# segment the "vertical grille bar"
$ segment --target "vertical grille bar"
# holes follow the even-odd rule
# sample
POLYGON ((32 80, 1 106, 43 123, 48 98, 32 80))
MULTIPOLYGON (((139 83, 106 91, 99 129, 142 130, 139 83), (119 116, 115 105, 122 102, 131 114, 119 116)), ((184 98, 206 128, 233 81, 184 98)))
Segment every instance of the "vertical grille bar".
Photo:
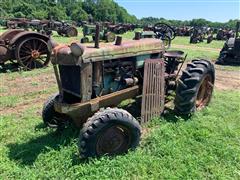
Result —
POLYGON ((150 120, 155 117, 160 116, 164 109, 164 101, 165 95, 164 91, 165 83, 164 75, 165 71, 164 60, 162 59, 149 59, 145 61, 144 67, 144 71, 143 92, 142 98, 141 119, 141 123, 144 123, 150 120))

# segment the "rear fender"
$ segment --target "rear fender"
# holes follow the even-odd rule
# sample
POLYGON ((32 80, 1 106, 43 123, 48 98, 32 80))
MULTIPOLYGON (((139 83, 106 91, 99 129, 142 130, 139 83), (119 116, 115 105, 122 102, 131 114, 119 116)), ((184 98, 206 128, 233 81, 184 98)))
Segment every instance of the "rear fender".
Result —
POLYGON ((46 42, 50 39, 49 37, 39 33, 35 32, 24 31, 24 32, 19 33, 14 37, 10 40, 9 44, 11 45, 18 44, 18 42, 19 42, 23 39, 27 38, 28 37, 34 37, 44 40, 46 42))

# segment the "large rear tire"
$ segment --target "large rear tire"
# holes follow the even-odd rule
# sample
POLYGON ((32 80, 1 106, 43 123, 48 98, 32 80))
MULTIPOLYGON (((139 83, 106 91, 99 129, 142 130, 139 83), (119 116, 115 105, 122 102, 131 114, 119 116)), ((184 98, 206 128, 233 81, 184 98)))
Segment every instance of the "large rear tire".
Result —
POLYGON ((35 37, 26 37, 26 38, 17 43, 16 48, 15 55, 18 62, 24 69, 29 70, 35 69, 44 67, 48 65, 50 60, 50 52, 49 52, 47 47, 47 43, 45 40, 35 37))
POLYGON ((130 149, 135 149, 139 143, 140 137, 141 132, 139 123, 136 120, 131 114, 124 110, 115 108, 110 108, 99 112, 90 118, 88 120, 84 125, 84 126, 80 132, 79 144, 79 148, 80 154, 82 158, 103 156, 104 155, 116 155, 126 153, 130 149))
POLYGON ((195 112, 196 110, 200 110, 206 106, 207 106, 211 99, 212 95, 215 78, 215 72, 214 67, 212 63, 206 60, 193 60, 192 63, 188 63, 186 70, 184 70, 178 82, 178 85, 176 90, 175 105, 175 111, 180 114, 189 114, 195 112))

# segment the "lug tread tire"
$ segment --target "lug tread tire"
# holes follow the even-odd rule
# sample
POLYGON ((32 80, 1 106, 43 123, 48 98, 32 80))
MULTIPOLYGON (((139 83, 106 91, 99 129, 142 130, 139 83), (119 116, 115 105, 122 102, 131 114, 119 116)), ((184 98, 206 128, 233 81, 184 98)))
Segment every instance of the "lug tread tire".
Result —
POLYGON ((49 97, 47 101, 44 103, 42 111, 42 117, 44 124, 48 126, 49 127, 53 128, 57 128, 58 126, 58 124, 52 124, 48 122, 51 122, 54 117, 55 119, 55 117, 57 113, 54 109, 54 100, 58 97, 58 93, 55 94, 49 97))
POLYGON ((196 59, 189 63, 188 62, 187 67, 185 71, 184 69, 182 75, 180 78, 177 85, 175 101, 174 100, 175 107, 175 111, 179 114, 189 114, 193 113, 196 109, 196 102, 197 94, 203 78, 206 76, 204 75, 210 74, 212 78, 213 82, 212 82, 214 85, 215 76, 215 72, 213 64, 207 60, 201 59, 196 59))
POLYGON ((86 123, 84 124, 82 129, 80 131, 79 139, 79 143, 78 145, 81 158, 95 157, 99 156, 96 151, 96 145, 95 141, 97 140, 98 133, 105 127, 110 123, 115 123, 114 120, 117 123, 124 123, 124 125, 130 127, 131 129, 131 133, 133 133, 134 137, 129 146, 129 149, 134 149, 138 146, 140 139, 141 132, 141 128, 138 122, 131 114, 126 111, 122 109, 114 108, 108 108, 104 110, 101 110, 88 119, 86 123))

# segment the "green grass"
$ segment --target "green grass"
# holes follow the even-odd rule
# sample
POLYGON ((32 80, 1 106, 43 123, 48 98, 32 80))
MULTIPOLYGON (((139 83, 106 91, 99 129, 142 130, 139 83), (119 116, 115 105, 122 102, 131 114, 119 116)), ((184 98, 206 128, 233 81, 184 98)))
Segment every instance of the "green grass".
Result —
MULTIPOLYGON (((40 97, 44 98, 52 94, 57 91, 56 83, 52 81, 48 81, 47 87, 43 87, 34 91, 27 92, 20 94, 10 94, 6 96, 0 96, 0 110, 8 110, 12 107, 13 112, 0 115, 0 179, 73 179, 240 179, 240 126, 239 122, 240 110, 239 100, 240 96, 240 91, 216 91, 209 107, 197 113, 188 119, 184 119, 175 115, 171 112, 164 117, 158 118, 143 127, 149 131, 142 139, 141 144, 136 150, 125 155, 112 158, 105 157, 98 159, 91 159, 87 161, 81 160, 78 155, 77 145, 79 130, 73 127, 68 128, 60 134, 51 129, 45 128, 42 122, 41 115, 43 100, 36 102, 40 97), (21 108, 21 103, 33 102, 21 113, 13 111, 16 108, 21 108)), ((44 81, 33 81, 44 75, 51 76, 53 72, 52 66, 32 71, 20 71, 5 73, 0 72, 0 93, 6 93, 15 85, 10 83, 16 79, 33 78, 32 82, 27 83, 30 89, 43 86, 44 81)), ((188 37, 178 37, 173 41, 173 45, 183 45, 190 46, 190 48, 180 49, 188 53, 188 60, 200 57, 213 60, 217 58, 219 52, 206 50, 203 48, 221 48, 223 42, 214 42, 209 45, 205 43, 190 45, 188 37)), ((69 43, 82 37, 81 29, 79 29, 79 36, 75 38, 69 38, 58 36, 55 32, 53 38, 60 43, 69 43)), ((225 66, 218 66, 216 67, 227 71, 232 70, 239 70, 239 67, 225 66)), ((126 39, 132 39, 135 32, 128 32, 122 36, 126 39)), ((0 27, 0 33, 4 31, 0 27)))
POLYGON ((2 179, 12 179, 16 178, 27 179, 47 179, 51 178, 60 179, 158 179, 240 179, 240 150, 239 139, 240 135, 239 114, 239 92, 233 91, 231 92, 216 92, 210 106, 202 111, 197 113, 189 119, 185 120, 172 114, 169 114, 148 124, 147 128, 151 130, 143 139, 140 146, 136 150, 125 155, 112 158, 105 157, 98 159, 92 159, 88 161, 84 161, 79 159, 77 151, 78 130, 72 127, 66 130, 61 134, 57 134, 52 130, 43 128, 40 116, 35 113, 38 107, 32 107, 20 117, 13 115, 15 114, 2 116, 0 120, 0 173, 2 179))
POLYGON ((198 47, 213 48, 220 49, 222 48, 225 41, 220 41, 214 40, 209 44, 208 45, 205 39, 204 42, 195 44, 190 44, 189 42, 190 38, 188 37, 176 37, 173 41, 172 43, 178 45, 187 45, 193 47, 198 47))

